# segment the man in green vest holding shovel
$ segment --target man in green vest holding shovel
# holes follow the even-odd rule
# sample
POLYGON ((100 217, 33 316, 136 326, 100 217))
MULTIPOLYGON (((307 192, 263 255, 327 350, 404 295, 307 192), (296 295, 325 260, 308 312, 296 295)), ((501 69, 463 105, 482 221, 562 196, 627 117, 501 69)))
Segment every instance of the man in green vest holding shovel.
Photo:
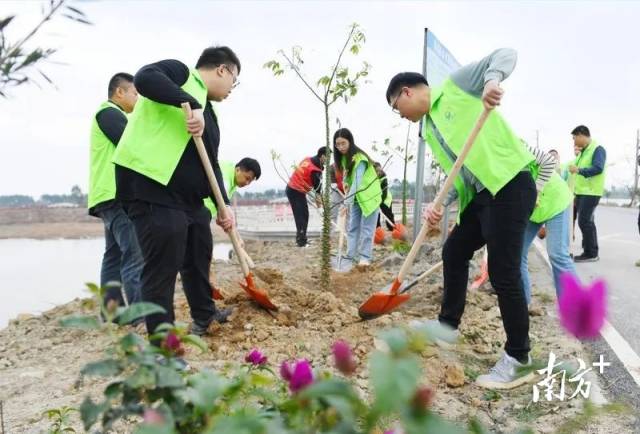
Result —
MULTIPOLYGON (((469 263, 475 251, 486 244, 488 248, 488 269, 490 280, 497 294, 502 320, 506 335, 505 353, 488 374, 479 376, 476 382, 480 387, 505 389, 515 387, 530 380, 532 374, 522 375, 517 369, 530 365, 529 317, 521 280, 520 261, 525 229, 536 202, 536 186, 530 171, 534 158, 496 110, 492 110, 466 159, 448 202, 457 196, 459 204, 459 213, 457 223, 443 247, 444 291, 439 319, 426 322, 427 327, 448 326, 457 330, 465 308, 469 263)), ((442 168, 449 172, 466 139, 484 108, 493 109, 500 104, 503 92, 499 84, 510 75, 516 65, 516 51, 509 49, 499 49, 481 60, 461 68, 446 79, 442 86, 431 89, 423 75, 416 73, 401 73, 392 78, 386 93, 387 103, 401 116, 414 122, 423 121, 422 134, 442 168)), ((430 203, 427 207, 425 218, 431 226, 437 226, 442 217, 442 209, 435 209, 430 203)))
MULTIPOLYGON (((227 195, 231 199, 238 188, 242 188, 248 186, 255 180, 259 179, 261 175, 261 168, 259 162, 253 158, 245 157, 236 164, 230 161, 223 161, 219 162, 227 195)), ((216 218, 218 213, 217 208, 210 198, 205 198, 204 203, 211 213, 212 218, 216 218)))
POLYGON ((575 179, 574 189, 576 200, 578 224, 582 233, 582 241, 583 253, 574 257, 574 262, 591 262, 599 260, 599 251, 594 214, 595 210, 604 191, 606 155, 606 150, 591 138, 589 129, 583 125, 578 125, 571 133, 573 137, 574 144, 580 151, 573 164, 568 167, 569 171, 575 179))
MULTIPOLYGON (((134 82, 141 96, 132 115, 115 154, 117 193, 134 225, 145 263, 142 273, 142 300, 160 305, 167 313, 146 316, 147 331, 152 334, 160 323, 174 323, 173 299, 177 273, 181 273, 183 286, 193 320, 192 333, 203 335, 212 321, 225 322, 231 310, 217 310, 212 298, 209 276, 213 242, 210 227, 211 214, 204 205, 203 199, 210 196, 217 207, 229 205, 218 160, 220 129, 210 101, 222 102, 237 84, 240 63, 235 53, 229 47, 210 47, 203 51, 194 68, 190 68, 178 60, 165 60, 145 66, 136 73, 134 82), (201 135, 225 203, 216 203, 192 137, 201 135), (194 115, 186 121, 181 104, 188 102, 194 115)), ((227 219, 217 218, 217 222, 226 232, 233 228, 233 213, 229 211, 227 219)))
POLYGON ((127 73, 117 73, 110 80, 108 86, 108 100, 100 105, 92 121, 90 146, 90 172, 88 202, 89 214, 101 218, 105 229, 105 250, 102 258, 100 285, 107 288, 104 300, 105 305, 113 300, 119 305, 125 304, 122 294, 126 295, 126 303, 134 303, 140 301, 140 277, 143 261, 133 225, 122 207, 122 203, 116 200, 116 191, 115 172, 112 158, 127 124, 127 114, 132 112, 138 97, 133 81, 133 76, 127 73), (110 282, 121 283, 123 291, 118 287, 106 285, 110 282))

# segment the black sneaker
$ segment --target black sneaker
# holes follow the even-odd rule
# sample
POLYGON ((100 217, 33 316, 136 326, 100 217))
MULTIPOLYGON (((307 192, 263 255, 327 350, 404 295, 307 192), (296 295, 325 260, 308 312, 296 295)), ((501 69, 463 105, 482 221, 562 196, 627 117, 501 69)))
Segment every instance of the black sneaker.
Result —
POLYGON ((194 321, 191 327, 191 333, 198 336, 204 336, 208 334, 209 325, 214 321, 215 321, 221 324, 227 322, 229 316, 232 312, 232 308, 218 309, 209 322, 205 325, 194 321))
POLYGON ((582 262, 595 262, 599 260, 599 256, 587 256, 587 255, 583 253, 583 254, 576 256, 572 259, 577 263, 582 262))

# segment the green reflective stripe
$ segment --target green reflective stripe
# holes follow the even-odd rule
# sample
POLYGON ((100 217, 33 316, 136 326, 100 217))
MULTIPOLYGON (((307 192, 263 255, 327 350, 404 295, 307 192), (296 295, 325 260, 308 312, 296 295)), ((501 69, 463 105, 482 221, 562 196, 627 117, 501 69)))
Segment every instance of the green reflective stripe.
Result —
MULTIPOLYGON (((354 166, 354 172, 361 161, 367 165, 359 187, 356 193, 355 198, 364 216, 367 217, 377 210, 380 206, 382 193, 381 188, 380 181, 373 166, 364 154, 358 152, 353 156, 354 166)), ((353 185, 355 173, 348 173, 345 180, 349 186, 353 185)), ((346 159, 344 156, 342 160, 343 167, 346 171, 346 159)))
POLYGON ((115 108, 126 116, 126 113, 117 105, 109 101, 101 104, 93 118, 90 137, 90 166, 89 177, 88 208, 90 209, 101 203, 114 199, 116 193, 115 174, 115 170, 112 160, 116 147, 102 131, 99 126, 96 118, 101 111, 107 108, 115 108))
MULTIPOLYGON (((603 172, 593 177, 585 177, 579 174, 575 174, 575 194, 579 195, 602 196, 604 192, 605 178, 605 173, 606 169, 603 169, 603 172)), ((592 166, 593 155, 598 145, 595 140, 592 139, 590 144, 576 157, 575 164, 579 168, 577 169, 587 168, 592 166)))
MULTIPOLYGON (((191 137, 186 129, 185 118, 182 108, 155 102, 147 98, 140 96, 130 117, 129 121, 114 155, 114 163, 126 167, 150 178, 166 186, 171 178, 176 167, 191 137)), ((185 83, 181 88, 193 97, 204 107, 207 101, 207 89, 198 71, 193 69, 185 83)))
MULTIPOLYGON (((235 180, 235 164, 231 162, 227 161, 220 161, 219 163, 227 196, 231 201, 231 199, 237 188, 235 180)), ((211 199, 208 196, 204 201, 205 206, 209 209, 213 218, 217 217, 217 209, 215 205, 211 199)))

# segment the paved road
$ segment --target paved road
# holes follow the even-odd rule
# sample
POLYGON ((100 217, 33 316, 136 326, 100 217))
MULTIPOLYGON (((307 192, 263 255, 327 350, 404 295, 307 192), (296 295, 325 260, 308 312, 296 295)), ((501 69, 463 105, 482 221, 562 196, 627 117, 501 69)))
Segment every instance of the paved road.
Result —
MULTIPOLYGON (((609 294, 608 302, 609 322, 630 346, 636 354, 640 354, 640 268, 633 265, 640 257, 640 237, 637 224, 638 209, 599 206, 596 211, 596 225, 598 230, 600 262, 575 264, 582 282, 592 281, 595 277, 603 277, 607 281, 609 294)), ((593 360, 597 360, 599 355, 603 354, 606 360, 614 361, 601 377, 605 393, 609 399, 625 401, 636 409, 636 414, 640 414, 640 388, 623 367, 607 343, 602 339, 589 345, 593 360)), ((576 224, 576 239, 572 246, 573 254, 582 254, 580 231, 576 224)), ((640 433, 640 422, 636 427, 640 433)))

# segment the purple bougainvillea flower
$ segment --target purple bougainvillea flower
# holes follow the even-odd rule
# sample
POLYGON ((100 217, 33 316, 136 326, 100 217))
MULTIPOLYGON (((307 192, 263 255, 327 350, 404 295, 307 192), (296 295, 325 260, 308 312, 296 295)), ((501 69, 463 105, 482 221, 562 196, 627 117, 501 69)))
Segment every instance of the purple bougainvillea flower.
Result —
POLYGON ((165 420, 163 415, 159 412, 157 410, 151 409, 146 409, 144 412, 143 417, 144 423, 151 425, 159 425, 164 424, 165 420))
POLYGON ((355 361, 350 347, 348 343, 342 340, 338 340, 333 344, 332 349, 336 368, 341 372, 346 375, 350 375, 354 373, 357 367, 357 365, 355 361))
POLYGON ((314 380, 311 365, 305 358, 301 360, 297 361, 295 365, 292 370, 291 378, 289 381, 289 388, 292 393, 296 393, 313 383, 314 380))
POLYGON ((245 362, 250 363, 255 366, 259 366, 264 365, 267 361, 267 357, 262 354, 259 350, 254 348, 252 351, 245 356, 245 362))
POLYGON ((280 374, 283 379, 288 382, 290 382, 293 375, 293 368, 289 362, 285 361, 284 360, 280 366, 280 374))
POLYGON ((559 313, 561 324, 566 330, 578 339, 593 339, 598 337, 599 333, 603 326, 606 318, 606 283, 601 279, 597 279, 590 285, 582 286, 576 276, 569 273, 563 273, 560 278, 562 290, 559 300, 559 313))
POLYGON ((167 334, 167 335, 164 342, 164 347, 169 350, 174 352, 180 349, 181 345, 181 340, 175 333, 171 332, 167 334))

